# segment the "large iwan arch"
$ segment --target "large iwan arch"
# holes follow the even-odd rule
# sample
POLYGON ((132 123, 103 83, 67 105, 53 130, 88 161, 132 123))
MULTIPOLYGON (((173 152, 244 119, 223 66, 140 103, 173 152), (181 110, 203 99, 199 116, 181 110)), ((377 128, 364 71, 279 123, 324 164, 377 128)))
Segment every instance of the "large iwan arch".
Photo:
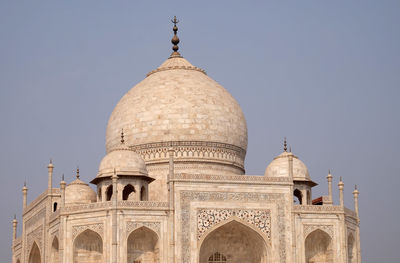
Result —
POLYGON ((81 233, 75 238, 73 248, 73 263, 103 263, 103 244, 101 236, 97 233, 91 230, 86 230, 81 233))
POLYGON ((316 229, 308 235, 305 241, 305 255, 306 263, 333 263, 333 258, 332 241, 330 236, 325 232, 319 229, 316 229))
POLYGON ((249 262, 254 263, 268 263, 267 253, 268 247, 266 242, 260 234, 251 228, 235 220, 233 220, 215 229, 206 236, 201 244, 199 255, 199 263, 218 263, 222 262, 233 263, 249 262))
POLYGON ((40 251, 38 245, 34 242, 30 251, 28 263, 41 263, 41 256, 40 251))
POLYGON ((160 262, 159 256, 159 240, 157 234, 153 231, 146 227, 140 227, 132 232, 128 237, 127 242, 127 262, 130 263, 138 262, 147 263, 156 263, 160 262))

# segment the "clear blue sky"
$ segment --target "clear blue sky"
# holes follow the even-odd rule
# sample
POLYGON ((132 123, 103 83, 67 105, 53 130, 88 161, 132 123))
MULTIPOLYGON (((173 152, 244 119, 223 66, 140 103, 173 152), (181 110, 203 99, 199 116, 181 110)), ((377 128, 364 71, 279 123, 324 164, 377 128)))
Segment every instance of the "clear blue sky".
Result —
POLYGON ((76 166, 80 166, 82 179, 88 181, 95 177, 98 165, 105 152, 105 130, 109 115, 121 96, 165 60, 171 52, 171 17, 177 15, 179 19, 180 52, 193 64, 203 68, 238 100, 247 118, 249 139, 246 169, 248 174, 263 174, 268 163, 282 151, 282 139, 286 135, 293 150, 308 166, 312 179, 320 184, 314 191, 314 197, 327 193, 326 178, 328 169, 332 169, 336 187, 339 175, 343 177, 345 184, 345 205, 353 208, 352 192, 354 184, 358 184, 360 192, 361 232, 363 262, 398 262, 398 241, 400 236, 398 194, 399 189, 400 125, 399 99, 400 95, 400 1, 192 1, 158 1, 31 1, 0 1, 0 160, 2 187, 0 194, 1 216, 0 253, 2 260, 11 262, 11 222, 14 212, 21 223, 22 187, 25 178, 29 188, 29 201, 47 188, 47 165, 49 158, 54 158, 56 187, 63 172, 68 182, 72 180, 76 166))

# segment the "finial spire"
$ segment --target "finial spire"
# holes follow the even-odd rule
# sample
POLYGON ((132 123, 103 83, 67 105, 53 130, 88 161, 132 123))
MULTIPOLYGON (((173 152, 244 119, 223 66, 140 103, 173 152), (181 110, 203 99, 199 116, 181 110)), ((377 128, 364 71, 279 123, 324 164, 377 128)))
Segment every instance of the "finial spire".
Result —
POLYGON ((64 181, 64 172, 62 175, 62 181, 64 181))
POLYGON ((178 45, 180 41, 177 35, 178 27, 177 28, 177 23, 179 23, 179 19, 178 21, 175 15, 174 17, 175 18, 170 21, 174 24, 173 29, 174 35, 172 39, 171 38, 171 42, 173 45, 172 49, 173 51, 170 57, 181 57, 180 53, 178 52, 179 48, 178 45))
POLYGON ((287 141, 285 136, 284 139, 284 152, 287 152, 287 141))
POLYGON ((124 137, 124 132, 122 127, 121 132, 121 143, 123 144, 125 142, 124 137))
POLYGON ((79 169, 79 165, 76 170, 76 178, 79 179, 80 178, 79 169))

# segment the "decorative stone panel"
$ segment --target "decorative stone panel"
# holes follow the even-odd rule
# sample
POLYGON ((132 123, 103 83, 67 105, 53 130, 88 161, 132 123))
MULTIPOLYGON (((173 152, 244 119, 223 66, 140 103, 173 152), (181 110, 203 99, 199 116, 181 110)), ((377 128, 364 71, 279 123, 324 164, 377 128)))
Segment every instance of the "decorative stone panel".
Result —
POLYGON ((102 223, 98 223, 96 224, 91 224, 85 225, 73 226, 72 231, 72 239, 74 240, 76 236, 86 230, 91 230, 99 234, 103 240, 104 226, 104 224, 102 223))
POLYGON ((132 232, 137 229, 144 226, 152 230, 157 233, 157 234, 160 238, 160 230, 161 226, 160 222, 144 222, 132 221, 128 221, 126 224, 126 234, 127 236, 132 232))
POLYGON ((210 229, 214 226, 220 223, 225 221, 234 216, 252 225, 257 228, 269 239, 271 238, 271 219, 269 210, 257 210, 235 209, 198 209, 197 214, 197 239, 200 240, 203 235, 210 229))
POLYGON ((332 239, 334 235, 333 226, 331 225, 304 225, 304 238, 305 238, 312 232, 317 229, 319 229, 325 232, 326 232, 332 239))

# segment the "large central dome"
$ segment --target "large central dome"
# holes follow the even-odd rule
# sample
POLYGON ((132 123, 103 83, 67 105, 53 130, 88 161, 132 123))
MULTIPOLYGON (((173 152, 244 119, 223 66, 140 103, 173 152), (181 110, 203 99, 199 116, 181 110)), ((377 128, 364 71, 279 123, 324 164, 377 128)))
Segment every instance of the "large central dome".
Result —
POLYGON ((149 73, 147 77, 122 97, 112 113, 108 123, 106 138, 106 148, 108 152, 119 146, 121 129, 123 129, 130 146, 164 142, 211 142, 227 144, 238 147, 245 152, 247 147, 247 130, 245 118, 238 103, 221 85, 206 75, 204 71, 192 65, 185 59, 181 57, 170 57, 159 68, 149 73))

